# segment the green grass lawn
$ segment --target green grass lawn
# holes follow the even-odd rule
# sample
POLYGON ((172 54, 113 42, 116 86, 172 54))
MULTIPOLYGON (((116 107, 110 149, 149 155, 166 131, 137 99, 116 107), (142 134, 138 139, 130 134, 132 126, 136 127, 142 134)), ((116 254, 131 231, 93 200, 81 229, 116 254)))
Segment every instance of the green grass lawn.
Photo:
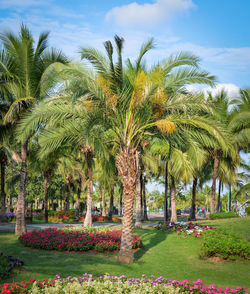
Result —
MULTIPOLYGON (((20 258, 26 263, 22 270, 11 277, 5 282, 27 280, 33 278, 39 279, 50 278, 54 278, 57 273, 63 277, 80 275, 84 273, 91 273, 96 276, 108 273, 114 275, 120 275, 124 274, 130 277, 138 277, 143 274, 167 277, 171 279, 184 280, 182 279, 194 280, 200 278, 207 284, 213 284, 224 287, 228 286, 233 287, 240 286, 244 286, 250 289, 250 282, 249 278, 250 266, 249 262, 244 261, 217 263, 207 260, 200 260, 198 255, 200 240, 192 237, 182 237, 175 234, 168 234, 156 231, 152 228, 146 228, 142 229, 135 229, 134 233, 140 236, 144 242, 144 247, 135 253, 135 263, 128 265, 123 265, 116 260, 116 253, 104 254, 73 253, 53 252, 38 250, 22 247, 16 237, 13 233, 0 232, 0 250, 9 255, 20 258)), ((208 221, 202 221, 204 223, 239 233, 245 236, 249 237, 250 222, 250 217, 243 219, 232 219, 208 221)))

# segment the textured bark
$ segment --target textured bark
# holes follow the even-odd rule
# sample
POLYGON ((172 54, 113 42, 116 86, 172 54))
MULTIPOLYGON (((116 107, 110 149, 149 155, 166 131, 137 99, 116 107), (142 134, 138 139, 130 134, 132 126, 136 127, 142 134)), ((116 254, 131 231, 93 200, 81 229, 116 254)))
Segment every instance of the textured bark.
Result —
POLYGON ((116 163, 118 170, 119 175, 121 178, 123 184, 124 200, 124 210, 122 231, 121 244, 120 251, 118 257, 119 260, 124 263, 131 263, 134 259, 134 255, 132 249, 132 231, 133 209, 133 202, 134 194, 136 179, 136 150, 127 148, 122 148, 116 158, 116 163))
POLYGON ((228 212, 232 211, 231 210, 231 184, 229 184, 228 191, 228 212))
POLYGON ((105 195, 105 189, 106 188, 102 187, 100 193, 101 191, 101 196, 102 210, 102 216, 104 216, 105 218, 106 214, 106 210, 105 195))
POLYGON ((89 147, 83 147, 82 150, 84 152, 87 163, 88 175, 89 180, 88 185, 87 205, 87 210, 84 223, 84 226, 92 226, 92 204, 93 188, 92 169, 92 163, 93 153, 91 148, 89 147))
POLYGON ((45 171, 43 172, 44 182, 44 219, 45 223, 48 223, 48 176, 49 176, 47 171, 45 171))
POLYGON ((6 201, 5 184, 5 167, 6 163, 5 159, 3 159, 0 164, 1 166, 1 203, 0 218, 0 222, 8 222, 8 220, 6 214, 6 201))
POLYGON ((192 201, 190 215, 190 220, 196 220, 196 198, 197 182, 197 177, 194 177, 193 181, 192 194, 192 201))
POLYGON ((21 169, 20 178, 19 191, 17 203, 16 220, 15 235, 20 235, 27 232, 25 220, 25 192, 27 173, 27 147, 28 143, 27 141, 21 145, 21 169))
POLYGON ((220 205, 221 191, 222 182, 220 179, 219 181, 218 196, 216 209, 217 211, 218 213, 220 209, 220 205))
POLYGON ((175 182, 173 177, 171 177, 170 191, 171 203, 171 217, 170 222, 174 222, 175 223, 177 222, 177 218, 176 203, 176 191, 175 182))
POLYGON ((112 177, 111 181, 110 196, 109 209, 108 220, 112 221, 113 212, 114 208, 114 181, 112 177))
POLYGON ((135 191, 136 195, 136 219, 135 226, 138 227, 142 227, 142 213, 141 196, 141 175, 140 158, 140 153, 137 149, 136 154, 136 187, 135 191))
POLYGON ((120 189, 120 194, 118 208, 118 215, 121 216, 122 216, 122 212, 123 202, 123 188, 121 184, 120 189))
POLYGON ((216 182, 218 171, 219 162, 219 158, 217 150, 215 150, 214 153, 214 164, 213 171, 212 186, 211 191, 210 208, 210 213, 214 213, 215 209, 215 196, 216 186, 216 182))
POLYGON ((146 177, 144 177, 142 184, 142 190, 143 204, 144 212, 143 210, 143 215, 144 221, 148 221, 147 209, 146 196, 146 177))
POLYGON ((165 223, 168 222, 169 215, 168 214, 168 160, 166 161, 165 174, 165 187, 164 204, 164 221, 165 223))

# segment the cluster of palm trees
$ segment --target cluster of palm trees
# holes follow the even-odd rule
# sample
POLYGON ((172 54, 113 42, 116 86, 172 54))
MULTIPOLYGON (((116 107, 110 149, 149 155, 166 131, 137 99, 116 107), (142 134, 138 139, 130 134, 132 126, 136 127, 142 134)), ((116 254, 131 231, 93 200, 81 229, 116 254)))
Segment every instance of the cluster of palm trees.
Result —
POLYGON ((4 31, 0 36, 2 49, 0 55, 1 132, 1 155, 2 212, 5 208, 4 171, 7 164, 6 148, 15 150, 17 164, 21 165, 19 178, 20 182, 16 215, 16 234, 26 233, 25 216, 25 195, 28 163, 30 171, 37 165, 44 180, 44 197, 45 219, 48 220, 48 197, 47 188, 53 173, 58 165, 66 187, 65 202, 68 210, 70 185, 74 181, 77 185, 76 215, 79 213, 81 191, 87 187, 87 206, 84 226, 92 225, 91 213, 94 181, 99 186, 104 208, 105 204, 105 190, 110 190, 110 214, 112 218, 114 187, 119 186, 121 196, 119 201, 123 206, 123 224, 121 246, 119 258, 122 262, 133 262, 132 241, 132 227, 134 200, 135 198, 136 225, 141 226, 145 208, 145 179, 157 173, 164 176, 165 183, 164 220, 177 222, 176 207, 176 195, 185 184, 192 182, 193 186, 191 219, 195 219, 195 196, 198 182, 203 182, 206 174, 211 174, 212 182, 210 211, 214 212, 216 208, 215 198, 216 180, 233 185, 237 182, 237 170, 241 163, 239 151, 247 152, 249 145, 249 106, 250 90, 241 90, 241 95, 231 102, 224 91, 214 97, 210 94, 207 98, 203 93, 189 93, 185 86, 192 84, 205 84, 213 86, 216 78, 199 67, 199 58, 191 53, 185 52, 174 54, 152 66, 147 66, 145 56, 148 51, 154 48, 154 42, 152 38, 142 45, 137 59, 123 61, 123 38, 115 36, 114 42, 108 41, 104 43, 105 55, 91 47, 80 47, 81 63, 71 62, 60 50, 48 49, 48 33, 41 33, 36 45, 28 28, 22 24, 19 35, 4 31), (168 209, 171 202, 171 217, 168 209))

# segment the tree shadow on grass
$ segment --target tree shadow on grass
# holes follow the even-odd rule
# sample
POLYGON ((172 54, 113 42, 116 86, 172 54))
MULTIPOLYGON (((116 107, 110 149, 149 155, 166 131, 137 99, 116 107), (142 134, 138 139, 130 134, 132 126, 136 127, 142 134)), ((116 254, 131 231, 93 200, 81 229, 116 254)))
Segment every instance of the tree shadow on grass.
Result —
POLYGON ((149 229, 137 229, 141 238, 143 242, 143 247, 134 254, 135 260, 135 261, 139 261, 143 255, 144 255, 148 252, 154 247, 165 240, 166 240, 167 237, 169 233, 160 231, 157 230, 152 228, 147 228, 149 229))

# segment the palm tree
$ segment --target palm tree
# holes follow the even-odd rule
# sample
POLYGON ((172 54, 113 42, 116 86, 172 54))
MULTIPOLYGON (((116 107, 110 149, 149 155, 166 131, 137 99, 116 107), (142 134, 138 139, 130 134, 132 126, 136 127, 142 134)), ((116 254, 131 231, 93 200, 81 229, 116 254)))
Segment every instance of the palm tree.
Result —
MULTIPOLYGON (((59 63, 67 63, 65 56, 61 52, 54 49, 48 51, 48 37, 49 33, 45 32, 40 34, 36 47, 31 33, 27 27, 22 24, 18 36, 9 31, 4 32, 0 34, 0 38, 3 48, 0 54, 0 70, 2 79, 1 88, 12 96, 14 100, 9 109, 5 117, 5 122, 18 122, 20 118, 28 113, 36 102, 46 96, 49 89, 55 80, 46 78, 53 67, 59 63)), ((25 189, 27 173, 27 153, 29 138, 21 143, 21 166, 20 181, 16 219, 16 234, 18 235, 26 232, 25 217, 25 189)))
POLYGON ((140 144, 144 139, 157 131, 164 133, 172 133, 179 126, 191 124, 195 128, 204 129, 209 133, 216 133, 219 141, 223 139, 221 133, 204 118, 189 115, 196 109, 208 109, 207 105, 201 103, 199 99, 192 99, 191 95, 180 94, 177 90, 172 95, 170 90, 174 88, 181 90, 186 83, 197 82, 212 84, 213 77, 197 68, 198 59, 192 55, 182 54, 170 58, 172 65, 157 67, 152 71, 150 77, 142 70, 141 61, 146 52, 154 46, 152 40, 143 45, 138 58, 134 66, 129 60, 127 68, 123 68, 122 55, 123 39, 116 36, 115 41, 119 61, 115 64, 113 60, 113 44, 109 41, 104 43, 107 54, 107 59, 97 50, 90 48, 81 48, 82 58, 91 62, 95 69, 96 75, 85 75, 83 84, 85 88, 85 93, 71 93, 67 95, 74 98, 75 103, 70 105, 64 97, 59 97, 39 105, 30 116, 25 118, 20 126, 20 131, 28 135, 31 129, 45 121, 50 121, 46 128, 39 134, 45 150, 55 149, 62 144, 68 143, 89 146, 94 146, 95 153, 102 150, 106 142, 117 147, 116 165, 123 184, 124 206, 123 228, 119 260, 127 263, 133 261, 132 242, 132 227, 133 201, 137 176, 136 153, 140 144), (165 77, 164 84, 170 94, 168 98, 158 83, 153 83, 153 77, 156 73, 163 71, 165 77), (182 65, 186 64, 194 69, 183 68, 171 74, 171 70, 175 68, 175 64, 182 65), (159 110, 156 115, 156 107, 159 110))

